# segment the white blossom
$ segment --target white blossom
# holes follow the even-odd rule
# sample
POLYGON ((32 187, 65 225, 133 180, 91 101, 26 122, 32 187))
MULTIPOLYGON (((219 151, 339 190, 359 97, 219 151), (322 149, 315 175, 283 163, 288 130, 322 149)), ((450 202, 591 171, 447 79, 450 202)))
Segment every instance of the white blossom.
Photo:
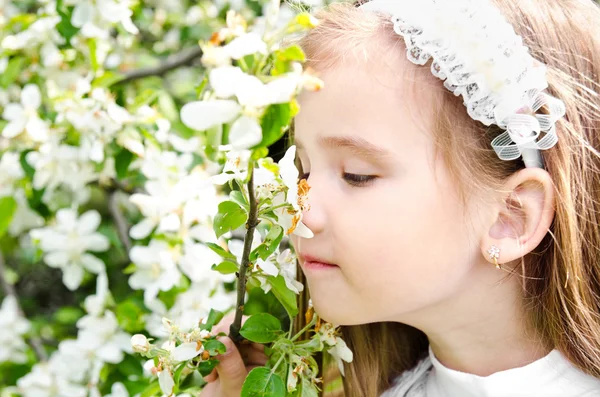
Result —
POLYGON ((81 28, 81 34, 86 37, 105 39, 109 37, 110 32, 109 28, 113 25, 120 23, 126 31, 132 34, 137 34, 139 31, 131 20, 132 12, 129 7, 131 3, 127 0, 98 0, 94 1, 84 0, 74 2, 75 6, 71 19, 71 23, 75 26, 81 28))
POLYGON ((5 152, 0 159, 0 197, 13 195, 14 189, 14 184, 23 178, 25 175, 20 163, 19 154, 14 152, 5 152))
POLYGON ((14 35, 9 35, 4 38, 1 43, 1 47, 5 49, 16 50, 22 49, 28 47, 33 47, 50 39, 54 41, 60 41, 60 34, 55 30, 55 26, 60 22, 61 18, 58 16, 47 16, 36 20, 25 30, 14 35))
POLYGON ((342 361, 351 362, 353 359, 353 353, 347 346, 343 339, 337 336, 337 330, 335 326, 329 323, 324 323, 319 330, 320 339, 327 345, 331 347, 327 350, 338 364, 339 371, 344 375, 344 370, 342 361))
POLYGON ((299 172, 294 163, 296 147, 292 145, 286 152, 284 156, 279 162, 280 173, 281 179, 287 188, 287 192, 284 200, 284 194, 281 193, 275 196, 272 203, 276 206, 280 205, 286 202, 292 205, 295 212, 290 213, 287 208, 284 207, 274 210, 278 217, 279 224, 283 227, 287 234, 294 234, 306 238, 314 237, 312 231, 302 223, 302 213, 306 204, 302 201, 307 199, 298 193, 298 178, 299 172))
POLYGON ((31 372, 20 378, 17 382, 17 387, 20 393, 24 397, 84 397, 88 394, 85 387, 70 380, 61 373, 51 360, 51 362, 45 363, 39 363, 34 366, 31 372))
POLYGON ((95 171, 94 166, 84 157, 80 148, 75 146, 67 145, 52 141, 49 141, 41 146, 38 150, 27 153, 26 160, 36 171, 34 175, 33 183, 33 187, 39 190, 44 189, 43 201, 47 204, 51 204, 53 198, 57 190, 65 191, 71 195, 70 199, 77 204, 85 203, 89 198, 89 191, 87 184, 98 179, 98 175, 95 171))
POLYGON ((47 140, 49 130, 47 124, 38 116, 38 110, 42 102, 41 93, 38 86, 34 84, 28 84, 23 89, 21 93, 20 103, 9 103, 4 109, 2 117, 9 122, 2 131, 2 135, 6 138, 14 138, 25 132, 32 141, 39 142, 43 142, 47 140))
POLYGON ((60 209, 56 215, 56 225, 30 231, 32 237, 39 240, 41 248, 45 253, 44 261, 51 267, 60 268, 63 272, 63 282, 71 290, 77 289, 82 281, 85 269, 93 273, 99 274, 105 271, 105 264, 99 259, 87 252, 102 252, 108 250, 110 245, 108 238, 96 231, 101 221, 100 214, 94 210, 88 211, 78 218, 77 211, 73 209, 60 209))
POLYGON ((116 364, 123 360, 123 352, 131 353, 133 350, 130 344, 130 335, 120 329, 117 319, 114 313, 108 310, 101 316, 87 315, 78 320, 77 325, 79 329, 77 342, 82 349, 90 354, 93 354, 94 358, 103 362, 116 364))
POLYGON ((191 128, 201 131, 226 123, 232 123, 231 129, 229 133, 230 144, 236 149, 249 149, 262 141, 262 130, 259 123, 257 110, 271 105, 289 102, 297 91, 300 80, 297 74, 291 74, 280 77, 273 81, 265 84, 256 77, 246 74, 234 67, 227 66, 211 71, 211 86, 216 87, 216 94, 226 98, 235 95, 238 100, 222 99, 215 99, 188 103, 181 108, 181 121, 191 128))
POLYGON ((30 330, 30 322, 21 316, 16 298, 10 295, 5 297, 0 308, 0 328, 3 332, 0 332, 0 363, 8 361, 18 363, 26 362, 27 359, 26 354, 27 346, 22 337, 30 330))
POLYGON ((146 303, 152 301, 157 296, 159 291, 167 291, 179 283, 181 278, 181 274, 176 264, 170 247, 166 242, 153 239, 147 247, 141 246, 134 246, 130 252, 130 257, 132 261, 136 266, 136 270, 129 279, 129 285, 134 289, 144 289, 144 300, 146 303))

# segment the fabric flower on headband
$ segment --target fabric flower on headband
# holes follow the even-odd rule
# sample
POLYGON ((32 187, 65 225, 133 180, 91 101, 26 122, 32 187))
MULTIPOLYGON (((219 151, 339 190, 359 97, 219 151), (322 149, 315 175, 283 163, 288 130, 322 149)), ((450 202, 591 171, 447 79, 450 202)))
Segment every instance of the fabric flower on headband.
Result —
POLYGON ((424 65, 432 58, 431 72, 444 82, 444 86, 457 96, 462 95, 469 116, 487 126, 494 124, 507 131, 492 140, 492 146, 501 160, 513 160, 522 156, 527 167, 544 167, 540 151, 553 147, 558 141, 555 128, 556 121, 565 115, 564 103, 543 91, 549 86, 546 79, 546 67, 531 56, 528 49, 498 9, 488 0, 374 0, 360 5, 360 10, 391 14, 395 32, 403 37, 406 44, 408 58, 413 64, 424 65), (544 106, 548 110, 547 114, 536 113, 544 106))

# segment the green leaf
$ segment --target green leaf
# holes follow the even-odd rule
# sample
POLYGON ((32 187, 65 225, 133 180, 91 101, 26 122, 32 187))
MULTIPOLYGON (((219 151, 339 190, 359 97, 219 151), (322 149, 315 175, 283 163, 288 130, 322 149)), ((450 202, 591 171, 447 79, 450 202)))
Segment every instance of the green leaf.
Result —
POLYGON ((15 57, 10 60, 4 72, 0 76, 0 85, 4 88, 6 88, 10 85, 16 80, 18 76, 23 70, 26 59, 23 57, 15 57))
POLYGON ((161 392, 160 386, 158 382, 158 380, 157 380, 155 381, 154 381, 144 389, 140 395, 140 397, 152 397, 156 395, 161 392))
POLYGON ((214 359, 210 359, 212 360, 203 361, 199 363, 197 368, 199 372, 203 377, 209 375, 215 367, 219 364, 219 360, 214 359))
POLYGON ((93 80, 91 84, 93 88, 102 87, 109 87, 113 84, 123 79, 125 75, 117 73, 113 71, 105 71, 103 75, 98 77, 93 80))
POLYGON ((297 45, 293 45, 278 52, 277 56, 285 60, 305 62, 305 55, 302 49, 297 45))
POLYGON ((183 370, 186 366, 187 365, 187 361, 185 362, 183 362, 178 366, 173 375, 173 379, 176 386, 176 387, 179 385, 180 381, 181 374, 183 370))
POLYGON ((280 275, 276 277, 269 276, 268 280, 272 288, 271 290, 280 302, 284 307, 290 316, 291 317, 295 317, 298 313, 297 302, 297 298, 295 293, 287 288, 284 277, 280 275))
POLYGON ((248 211, 249 209, 249 205, 245 197, 242 192, 238 190, 233 190, 235 191, 230 192, 229 196, 232 201, 238 204, 244 208, 248 211))
POLYGON ((248 375, 243 385, 241 395, 243 397, 281 397, 286 395, 285 387, 284 383, 280 377, 272 373, 271 370, 265 367, 259 367, 253 369, 248 375))
POLYGON ((269 152, 268 148, 264 147, 261 147, 257 148, 252 151, 251 160, 258 160, 264 158, 268 156, 269 152))
POLYGON ((17 208, 17 203, 15 199, 6 195, 5 197, 0 198, 0 237, 4 236, 13 218, 15 212, 17 208))
POLYGON ((67 7, 63 10, 62 0, 58 0, 56 3, 56 12, 61 16, 61 21, 56 25, 56 29, 59 33, 66 41, 66 43, 69 43, 71 38, 81 29, 74 27, 71 23, 71 19, 74 7, 67 7))
POLYGON ((213 243, 206 243, 206 246, 225 259, 232 261, 237 263, 237 257, 233 254, 225 250, 225 249, 218 245, 213 243))
POLYGON ((211 267, 211 269, 217 271, 222 274, 226 275, 228 274, 232 274, 238 271, 238 267, 237 263, 235 263, 228 261, 224 261, 217 265, 216 264, 211 267))
POLYGON ((199 328, 201 329, 208 330, 210 331, 215 324, 219 323, 224 316, 224 313, 221 312, 213 309, 211 309, 205 323, 199 324, 199 328))
POLYGON ((57 310, 53 315, 53 319, 60 324, 69 325, 75 324, 85 313, 81 309, 76 307, 69 306, 67 307, 63 307, 57 310))
POLYGON ((291 105, 287 102, 282 104, 275 104, 268 107, 262 119, 261 126, 263 133, 263 140, 258 146, 263 146, 267 147, 278 141, 282 137, 289 126, 292 119, 291 105))
POLYGON ((92 66, 92 70, 96 73, 98 69, 99 66, 97 58, 97 47, 96 40, 94 39, 88 39, 88 44, 91 63, 92 66))
POLYGON ((128 169, 134 158, 134 154, 128 150, 123 147, 116 156, 115 159, 115 166, 117 174, 118 179, 121 180, 125 178, 127 174, 128 169))
POLYGON ((146 88, 137 95, 131 107, 134 110, 139 108, 144 105, 147 105, 154 101, 159 95, 159 91, 153 88, 146 88))
POLYGON ((132 299, 127 299, 117 305, 115 313, 119 324, 126 332, 133 333, 142 331, 144 328, 144 310, 132 299))
POLYGON ((281 333, 281 324, 279 320, 273 316, 267 313, 261 313, 252 316, 246 320, 240 330, 240 334, 250 341, 260 343, 269 343, 274 341, 281 333))
POLYGON ((169 93, 165 91, 161 91, 158 96, 158 104, 160 109, 162 113, 166 118, 170 120, 174 120, 178 118, 179 114, 177 110, 177 107, 172 97, 169 93))
POLYGON ((216 339, 210 339, 205 342, 203 346, 206 351, 210 351, 208 352, 213 356, 217 354, 224 354, 226 351, 226 346, 221 342, 216 339))
POLYGON ((247 221, 248 217, 246 210, 236 203, 232 201, 224 201, 219 204, 219 212, 215 217, 213 227, 217 238, 230 231, 236 229, 241 226, 247 221))
POLYGON ((318 391, 315 386, 314 386, 310 380, 303 376, 302 375, 302 380, 300 385, 301 391, 300 397, 318 397, 318 391))
POLYGON ((284 235, 284 231, 282 227, 278 225, 274 225, 269 232, 265 238, 264 242, 262 243, 251 252, 250 257, 250 261, 255 261, 259 257, 264 260, 265 260, 276 250, 284 235))

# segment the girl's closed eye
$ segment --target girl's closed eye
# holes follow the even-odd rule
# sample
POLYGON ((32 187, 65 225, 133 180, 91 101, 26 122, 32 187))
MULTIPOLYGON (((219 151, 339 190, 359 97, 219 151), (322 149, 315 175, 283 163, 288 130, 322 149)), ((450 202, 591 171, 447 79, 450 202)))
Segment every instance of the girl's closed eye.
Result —
MULTIPOLYGON (((342 177, 350 186, 355 187, 364 187, 368 185, 378 177, 375 175, 368 175, 356 174, 344 172, 342 177)), ((304 179, 308 180, 310 175, 310 171, 302 174, 300 179, 304 179)))

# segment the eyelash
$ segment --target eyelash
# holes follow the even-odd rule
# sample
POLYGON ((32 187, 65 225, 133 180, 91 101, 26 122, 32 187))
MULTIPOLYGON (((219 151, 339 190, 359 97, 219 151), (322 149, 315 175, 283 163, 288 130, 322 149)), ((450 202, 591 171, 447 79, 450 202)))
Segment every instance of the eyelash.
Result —
MULTIPOLYGON (((377 176, 371 175, 363 175, 347 173, 343 173, 343 178, 350 186, 355 187, 362 187, 366 186, 371 182, 377 178, 377 176)), ((304 173, 300 179, 308 179, 311 173, 304 173)))

